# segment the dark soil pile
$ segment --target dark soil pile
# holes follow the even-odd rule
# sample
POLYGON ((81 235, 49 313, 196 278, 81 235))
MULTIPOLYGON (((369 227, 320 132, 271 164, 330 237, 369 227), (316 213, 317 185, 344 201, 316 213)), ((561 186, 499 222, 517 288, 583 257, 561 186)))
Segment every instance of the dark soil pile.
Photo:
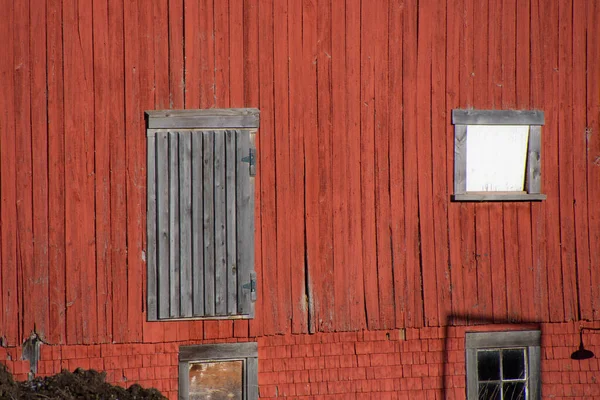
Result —
POLYGON ((105 374, 92 370, 77 369, 72 373, 65 370, 58 374, 44 378, 36 378, 30 381, 22 382, 15 382, 11 374, 6 369, 4 365, 0 364, 0 399, 60 399, 73 400, 77 399, 110 400, 165 400, 161 393, 155 389, 145 389, 136 384, 126 389, 106 383, 105 374))

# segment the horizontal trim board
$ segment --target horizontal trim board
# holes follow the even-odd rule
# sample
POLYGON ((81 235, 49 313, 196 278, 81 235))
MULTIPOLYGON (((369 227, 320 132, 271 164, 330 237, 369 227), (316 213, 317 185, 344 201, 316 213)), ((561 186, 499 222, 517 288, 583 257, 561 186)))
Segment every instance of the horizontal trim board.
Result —
POLYGON ((545 125, 544 112, 539 110, 478 110, 454 109, 452 112, 452 120, 453 124, 470 125, 545 125))
POLYGON ((238 109, 220 109, 166 110, 146 111, 147 129, 216 129, 239 128, 259 128, 259 110, 255 108, 240 108, 238 109))
POLYGON ((546 200, 547 196, 544 194, 537 194, 517 193, 513 194, 507 193, 495 193, 492 192, 488 193, 473 193, 455 194, 452 196, 452 200, 457 202, 461 201, 465 202, 472 201, 470 202, 487 201, 541 201, 546 200))
POLYGON ((233 359, 257 357, 258 355, 256 342, 246 342, 242 343, 231 343, 207 345, 202 345, 180 346, 179 361, 182 362, 223 359, 233 359))
POLYGON ((517 347, 540 346, 541 338, 541 332, 537 330, 533 330, 529 331, 515 331, 493 332, 467 332, 465 344, 467 350, 468 349, 493 348, 498 347, 517 347))

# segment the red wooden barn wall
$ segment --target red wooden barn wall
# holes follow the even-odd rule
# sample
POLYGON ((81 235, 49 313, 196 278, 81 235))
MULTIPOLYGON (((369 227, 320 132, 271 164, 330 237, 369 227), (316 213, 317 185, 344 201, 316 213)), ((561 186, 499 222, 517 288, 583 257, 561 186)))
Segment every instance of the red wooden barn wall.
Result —
POLYGON ((6 344, 17 344, 35 328, 50 343, 77 343, 165 341, 256 336, 287 332, 339 331, 462 324, 482 318, 499 322, 529 320, 548 322, 600 319, 600 122, 600 2, 581 0, 376 0, 157 0, 152 2, 112 0, 1 0, 0 115, 0 336, 6 344), (144 110, 171 108, 260 107, 259 172, 257 177, 256 256, 260 290, 255 321, 145 323, 145 141, 144 110), (535 203, 452 203, 453 130, 449 110, 460 107, 543 110, 543 189, 549 199, 535 203))

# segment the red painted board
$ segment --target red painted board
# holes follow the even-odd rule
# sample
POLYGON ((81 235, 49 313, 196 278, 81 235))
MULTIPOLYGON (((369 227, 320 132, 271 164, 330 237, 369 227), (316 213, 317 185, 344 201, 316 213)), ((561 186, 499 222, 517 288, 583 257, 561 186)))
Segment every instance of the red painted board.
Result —
POLYGON ((424 325, 433 326, 438 326, 437 280, 424 277, 435 277, 435 251, 431 251, 435 246, 434 237, 433 204, 433 186, 431 113, 432 59, 432 38, 434 27, 432 11, 434 7, 430 4, 419 7, 418 12, 417 76, 417 97, 416 132, 407 132, 417 136, 417 161, 419 234, 421 250, 421 268, 423 287, 424 311, 424 325))
POLYGON ((289 99, 290 103, 289 114, 289 142, 290 202, 291 208, 287 211, 289 216, 290 242, 290 279, 291 313, 291 327, 292 333, 308 333, 308 300, 306 290, 305 270, 306 266, 305 261, 305 228, 304 217, 305 213, 304 192, 304 106, 302 93, 303 89, 302 20, 302 2, 290 1, 288 12, 288 31, 289 84, 289 99))
POLYGON ((361 167, 359 162, 361 155, 360 138, 361 60, 361 10, 359 2, 353 1, 346 3, 346 29, 345 33, 346 37, 346 124, 348 135, 347 149, 348 203, 348 231, 346 246, 348 250, 347 281, 347 307, 349 308, 351 325, 357 329, 364 329, 367 323, 365 306, 364 269, 362 247, 363 235, 361 225, 363 211, 361 207, 361 188, 360 175, 361 167))
POLYGON ((316 0, 303 1, 302 20, 303 25, 302 77, 303 97, 305 106, 304 113, 304 143, 305 155, 304 159, 305 193, 305 210, 307 266, 307 291, 309 315, 308 328, 311 333, 319 330, 318 321, 320 317, 318 313, 320 301, 318 292, 320 279, 319 261, 318 216, 318 148, 317 125, 317 97, 316 88, 317 72, 315 63, 317 56, 317 31, 316 0))
POLYGON ((388 329, 395 327, 394 292, 390 230, 391 212, 390 187, 390 161, 389 146, 390 126, 389 98, 390 94, 389 85, 389 24, 384 22, 388 19, 388 5, 384 2, 378 2, 375 8, 375 21, 385 21, 376 25, 375 32, 374 66, 375 94, 374 104, 376 115, 376 119, 374 136, 375 140, 375 209, 377 264, 377 273, 379 297, 379 315, 381 328, 388 329))
POLYGON ((261 122, 260 133, 257 138, 258 144, 258 166, 260 178, 260 185, 256 187, 260 192, 261 236, 263 271, 263 289, 264 296, 263 303, 264 311, 263 318, 265 334, 281 333, 279 313, 278 282, 277 247, 276 222, 275 183, 275 125, 273 86, 273 8, 272 3, 264 0, 259 2, 259 23, 258 27, 259 47, 258 51, 259 69, 259 88, 261 116, 261 122))
POLYGON ((107 2, 94 2, 93 36, 94 44, 94 82, 95 172, 96 179, 95 186, 95 214, 96 222, 95 226, 96 248, 96 280, 98 327, 98 341, 103 342, 112 342, 112 284, 110 240, 110 179, 109 175, 110 167, 110 133, 109 126, 110 112, 109 62, 108 39, 108 11, 107 2))
MULTIPOLYGON (((184 108, 184 66, 185 68, 184 56, 184 0, 169 0, 168 5, 168 29, 169 69, 169 108, 178 109, 184 108)), ((226 4, 226 1, 220 1, 221 4, 226 4)))
MULTIPOLYGON (((20 343, 19 324, 18 304, 17 279, 17 246, 18 238, 15 234, 17 230, 17 214, 16 203, 17 197, 16 182, 17 178, 16 167, 17 152, 16 154, 15 114, 16 108, 14 96, 2 96, 0 103, 0 110, 2 114, 0 136, 2 157, 0 161, 0 180, 2 192, 0 200, 0 217, 3 223, 0 227, 1 243, 1 251, 0 258, 3 267, 0 271, 0 275, 2 315, 2 335, 6 337, 9 344, 16 345, 20 343)), ((14 46, 6 46, 4 55, 0 64, 0 76, 6 85, 5 90, 11 94, 15 91, 14 68, 14 46)), ((1 11, 4 22, 0 27, 1 36, 9 43, 14 43, 15 36, 13 18, 13 3, 9 2, 1 11)))
POLYGON ((417 104, 416 100, 417 88, 417 58, 413 55, 417 54, 417 4, 416 0, 410 0, 405 3, 403 42, 403 92, 402 99, 404 107, 404 204, 406 259, 406 272, 408 304, 405 315, 407 327, 422 327, 424 322, 423 307, 422 278, 420 270, 418 207, 417 172, 417 104))
MULTIPOLYGON (((152 65, 154 65, 154 99, 155 101, 154 108, 158 110, 170 108, 169 55, 169 41, 168 0, 157 0, 152 3, 153 18, 154 58, 152 65)), ((198 31, 196 34, 200 36, 198 31)))
POLYGON ((574 212, 573 161, 574 140, 573 123, 573 61, 572 57, 573 47, 573 2, 561 0, 559 4, 559 29, 558 76, 559 80, 558 91, 558 150, 560 226, 560 244, 562 268, 564 299, 565 320, 570 321, 578 318, 577 279, 576 273, 574 212))
POLYGON ((29 4, 25 2, 16 2, 14 10, 14 39, 13 43, 14 53, 14 116, 16 135, 16 184, 17 226, 16 235, 18 239, 17 248, 19 255, 17 262, 17 274, 18 284, 21 295, 19 300, 22 314, 19 319, 21 330, 19 340, 24 340, 23 336, 28 335, 33 331, 35 323, 33 311, 36 307, 35 296, 28 295, 34 291, 33 240, 33 204, 32 193, 33 189, 32 174, 32 143, 31 120, 31 73, 29 19, 29 4))
POLYGON ((558 75, 555 70, 558 66, 558 2, 553 2, 545 6, 542 15, 542 19, 545 35, 543 42, 545 99, 544 108, 545 114, 544 137, 542 144, 542 153, 544 161, 544 185, 547 196, 546 205, 546 235, 547 241, 546 254, 548 277, 548 287, 553 289, 549 292, 549 309, 551 322, 563 321, 565 316, 563 298, 564 300, 560 247, 559 191, 558 184, 559 175, 558 166, 558 75))
MULTIPOLYGON (((448 26, 446 40, 446 106, 448 110, 459 108, 460 76, 460 65, 457 61, 460 53, 460 41, 462 0, 449 0, 447 4, 447 22, 448 26)), ((451 309, 452 315, 461 315, 465 314, 464 305, 464 283, 462 277, 463 266, 462 261, 460 243, 460 204, 452 201, 448 206, 448 234, 449 258, 451 289, 451 309)), ((447 154, 454 155, 454 127, 450 118, 446 118, 446 134, 448 139, 446 143, 447 154)), ((447 160, 447 183, 450 193, 454 193, 454 156, 449 156, 447 160)))
POLYGON ((600 71, 600 29, 596 22, 600 16, 600 4, 595 2, 588 5, 586 22, 587 34, 586 48, 587 82, 588 87, 593 89, 587 91, 586 112, 586 134, 588 142, 587 163, 588 204, 589 234, 591 273, 592 299, 592 307, 593 317, 597 320, 600 316, 600 268, 596 267, 600 264, 600 251, 591 251, 600 241, 600 208, 593 206, 600 195, 600 71))
POLYGON ((432 143, 433 205, 435 268, 437 287, 438 324, 443 325, 451 311, 451 285, 449 263, 448 208, 453 185, 447 181, 447 173, 446 169, 452 152, 447 152, 448 142, 454 143, 452 135, 447 135, 446 122, 450 114, 446 107, 446 16, 446 1, 439 0, 435 5, 434 18, 432 57, 432 88, 431 121, 432 143))
POLYGON ((128 317, 127 246, 127 208, 126 175, 127 171, 126 156, 125 121, 124 115, 125 105, 124 93, 125 79, 123 66, 125 61, 124 56, 125 51, 123 4, 117 0, 109 0, 108 20, 109 26, 109 130, 110 196, 111 264, 113 303, 113 341, 122 342, 128 340, 128 317))
MULTIPOLYGON (((400 328, 405 326, 405 316, 407 305, 406 252, 405 242, 404 199, 404 180, 403 167, 404 163, 403 134, 403 106, 396 96, 388 96, 389 122, 390 201, 392 205, 390 213, 390 227, 394 297, 395 327, 400 328)), ((403 79, 402 75, 403 55, 402 49, 404 13, 403 7, 399 3, 389 2, 389 9, 389 92, 399 94, 403 93, 403 79)))
MULTIPOLYGON (((48 236, 50 245, 48 250, 49 266, 48 284, 49 288, 49 328, 46 336, 49 343, 62 344, 66 343, 65 290, 65 168, 64 135, 64 118, 63 57, 62 22, 61 2, 57 0, 49 0, 47 4, 47 96, 48 118, 48 219, 48 236)), ((3 253, 5 248, 3 240, 3 253)))
POLYGON ((362 243, 364 274, 365 300, 367 319, 367 325, 369 329, 379 329, 381 325, 379 314, 379 297, 377 271, 376 224, 375 217, 375 174, 375 101, 375 30, 378 24, 374 10, 371 4, 365 2, 361 4, 361 67, 360 71, 361 93, 360 150, 361 181, 362 237, 362 243))
MULTIPOLYGON (((273 56, 274 106, 272 112, 274 116, 275 161, 275 178, 276 236, 277 293, 278 303, 278 319, 279 332, 289 332, 291 327, 289 323, 291 316, 291 274, 290 251, 291 229, 287 222, 289 217, 288 213, 282 210, 292 210, 291 199, 290 173, 291 175, 290 155, 289 108, 288 42, 288 35, 278 34, 273 34, 273 56)), ((273 2, 273 32, 288 32, 288 10, 286 2, 273 2)))
POLYGON ((30 7, 30 51, 32 55, 31 64, 31 109, 36 111, 31 116, 32 165, 33 181, 33 233, 34 237, 33 250, 33 292, 41 294, 35 297, 34 309, 31 311, 37 332, 41 335, 46 336, 49 326, 49 306, 48 265, 48 213, 48 141, 47 108, 47 82, 46 78, 47 68, 46 13, 45 7, 30 7))
POLYGON ((579 305, 579 318, 589 320, 593 319, 592 306, 592 295, 590 253, 588 207, 587 169, 589 168, 587 160, 588 132, 586 128, 586 93, 587 89, 586 74, 586 25, 578 22, 586 19, 586 1, 576 0, 573 4, 573 21, 578 21, 573 26, 573 124, 573 167, 574 175, 573 182, 574 192, 575 236, 576 254, 577 282, 579 305))
MULTIPOLYGON (((127 325, 127 340, 134 342, 142 341, 142 329, 143 317, 141 304, 144 300, 141 277, 145 268, 145 257, 143 253, 145 249, 144 239, 146 211, 146 193, 145 189, 146 179, 146 156, 145 127, 141 118, 140 83, 139 69, 140 65, 140 53, 138 44, 140 40, 140 33, 138 19, 138 3, 126 3, 123 8, 124 13, 125 81, 125 137, 127 168, 126 178, 127 214, 127 325)), ((183 107, 183 98, 181 98, 179 107, 183 107)))

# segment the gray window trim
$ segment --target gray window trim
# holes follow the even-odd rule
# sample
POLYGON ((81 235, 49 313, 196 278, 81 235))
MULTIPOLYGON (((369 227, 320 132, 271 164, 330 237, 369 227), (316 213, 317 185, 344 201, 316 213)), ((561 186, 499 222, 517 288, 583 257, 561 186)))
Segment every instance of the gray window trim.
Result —
POLYGON ((466 355, 467 400, 478 400, 477 355, 477 350, 488 348, 500 348, 523 347, 527 348, 529 378, 528 383, 528 391, 529 395, 528 400, 537 400, 541 398, 540 380, 540 367, 541 353, 540 349, 541 341, 541 332, 536 330, 529 330, 525 331, 485 332, 467 332, 465 341, 466 355))
POLYGON ((178 398, 181 400, 188 400, 189 394, 189 362, 204 362, 234 360, 240 360, 244 362, 244 383, 243 400, 258 400, 258 354, 256 342, 248 342, 246 343, 236 343, 216 344, 181 346, 179 356, 179 391, 178 398))
POLYGON ((452 197, 453 201, 540 201, 546 199, 546 195, 541 193, 541 127, 545 121, 543 111, 535 110, 476 110, 454 109, 452 113, 452 121, 455 126, 454 187, 454 193, 452 197), (466 134, 468 125, 530 125, 526 171, 526 187, 524 192, 467 192, 466 187, 466 151, 466 134))

